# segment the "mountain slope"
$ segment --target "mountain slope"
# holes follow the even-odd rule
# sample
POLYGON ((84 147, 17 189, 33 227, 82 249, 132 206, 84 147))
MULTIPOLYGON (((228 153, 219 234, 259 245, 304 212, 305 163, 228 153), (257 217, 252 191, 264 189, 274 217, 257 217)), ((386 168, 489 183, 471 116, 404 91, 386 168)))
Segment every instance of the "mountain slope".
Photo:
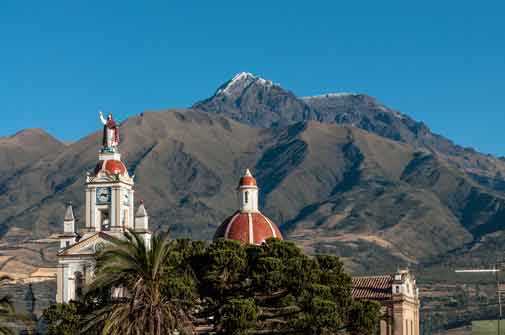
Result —
POLYGON ((25 129, 9 137, 0 137, 0 162, 3 162, 0 166, 0 182, 8 178, 14 173, 24 168, 30 164, 49 154, 60 151, 64 148, 64 144, 60 142, 44 131, 40 129, 25 129))
MULTIPOLYGON (((253 168, 261 188, 261 203, 265 213, 277 222, 288 238, 295 239, 308 250, 337 253, 357 272, 386 264, 420 263, 444 258, 456 250, 460 251, 503 229, 505 196, 497 183, 490 183, 488 177, 499 180, 504 164, 501 160, 458 147, 442 137, 432 134, 427 127, 382 105, 371 97, 352 94, 335 94, 301 99, 272 82, 247 74, 240 74, 217 90, 214 96, 187 109, 143 113, 121 123, 123 160, 136 180, 136 198, 145 200, 154 229, 171 229, 173 235, 209 239, 220 222, 235 210, 235 184, 246 167, 253 168)), ((97 132, 67 146, 55 141, 38 139, 48 150, 37 149, 38 154, 21 153, 22 162, 11 166, 4 164, 8 177, 0 183, 0 219, 5 239, 13 241, 45 236, 61 230, 64 203, 72 200, 81 218, 84 177, 96 164, 101 132, 97 132)), ((15 139, 3 140, 18 150, 32 147, 23 135, 15 139)), ((0 148, 0 157, 7 157, 10 149, 0 148)))
POLYGON ((426 149, 441 156, 453 167, 464 170, 469 176, 482 185, 501 191, 505 191, 505 162, 492 156, 479 153, 474 150, 456 145, 444 137, 434 133, 423 123, 417 121, 382 104, 372 97, 362 94, 340 93, 301 98, 296 97, 293 93, 270 81, 247 73, 241 73, 223 85, 211 97, 195 104, 193 108, 210 113, 226 116, 255 127, 269 128, 284 127, 298 122, 315 120, 324 123, 333 123, 351 125, 390 139, 410 144, 416 148, 426 149))
MULTIPOLYGON (((193 108, 144 113, 130 118, 121 124, 121 156, 136 181, 136 202, 143 198, 150 216, 150 225, 154 230, 170 228, 171 235, 210 239, 220 222, 236 209, 235 187, 245 168, 252 168, 260 186, 262 210, 280 226, 286 238, 293 240, 309 252, 332 253, 342 257, 347 269, 355 273, 382 273, 395 271, 397 266, 410 265, 416 270, 420 283, 432 283, 423 293, 423 317, 440 309, 445 323, 457 322, 490 312, 454 304, 464 290, 455 285, 453 268, 490 266, 505 247, 505 161, 456 145, 442 136, 432 133, 427 126, 384 105, 368 95, 342 93, 302 98, 272 82, 243 72, 220 87, 212 97, 195 104, 193 108)), ((71 144, 64 145, 41 130, 29 129, 0 140, 0 271, 15 276, 19 272, 33 273, 39 266, 55 266, 56 245, 34 240, 61 231, 65 204, 70 200, 75 207, 79 225, 83 226, 84 177, 96 165, 101 139, 101 130, 71 144)), ((472 301, 481 304, 482 296, 478 295, 472 301)), ((494 287, 489 287, 489 297, 494 296, 494 287)), ((44 292, 44 298, 53 297, 54 293, 44 292)))
MULTIPOLYGON (((149 212, 153 229, 171 229, 173 235, 209 239, 220 222, 235 210, 235 184, 246 167, 252 167, 261 187, 261 195, 263 211, 276 221, 289 239, 295 239, 308 250, 333 252, 342 255, 348 266, 356 271, 363 271, 386 261, 390 264, 416 263, 442 256, 502 227, 498 222, 505 204, 502 194, 484 188, 460 171, 451 167, 442 157, 423 152, 408 144, 390 140, 353 127, 304 121, 282 129, 259 129, 201 111, 189 110, 171 110, 163 112, 147 112, 127 120, 121 126, 123 160, 136 179, 136 198, 144 200, 149 212), (381 251, 368 256, 360 249, 381 251)), ((9 205, 0 210, 0 217, 10 236, 13 228, 19 235, 19 229, 29 232, 25 238, 40 237, 60 230, 65 201, 72 201, 77 208, 76 214, 82 219, 84 175, 96 165, 101 133, 97 132, 67 147, 58 155, 42 159, 6 183, 10 192, 0 195, 1 202, 25 197, 23 202, 12 200, 9 205)))

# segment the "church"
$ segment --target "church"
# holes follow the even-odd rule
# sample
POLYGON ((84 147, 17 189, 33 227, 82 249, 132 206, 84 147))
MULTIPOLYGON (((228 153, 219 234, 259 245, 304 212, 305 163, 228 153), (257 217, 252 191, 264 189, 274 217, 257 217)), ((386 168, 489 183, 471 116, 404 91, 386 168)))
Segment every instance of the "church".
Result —
MULTIPOLYGON (((86 175, 85 187, 85 227, 77 231, 72 205, 67 207, 64 218, 64 232, 59 235, 60 249, 58 253, 57 292, 56 299, 58 303, 67 303, 72 300, 78 300, 83 293, 83 287, 93 279, 94 261, 94 254, 114 237, 121 238, 127 229, 141 235, 149 247, 151 235, 148 225, 148 215, 142 202, 135 211, 134 205, 134 181, 121 160, 119 149, 119 130, 111 114, 106 120, 100 112, 100 118, 104 126, 102 148, 98 155, 98 161, 94 170, 86 175)), ((356 299, 374 300, 380 303, 382 315, 380 326, 380 335, 419 335, 419 293, 414 275, 407 269, 399 269, 395 274, 352 278, 352 296, 356 299)), ((283 239, 281 232, 274 222, 262 213, 259 208, 259 187, 251 172, 247 169, 237 186, 237 210, 222 223, 215 232, 214 239, 222 238, 240 241, 241 243, 259 245, 269 238, 283 239)), ((122 292, 112 292, 114 296, 122 292)))
POLYGON ((61 303, 67 303, 72 300, 78 300, 82 294, 84 286, 93 278, 94 262, 94 254, 114 237, 121 238, 126 230, 130 230, 142 236, 148 246, 152 235, 148 227, 148 215, 142 202, 135 212, 134 203, 134 181, 121 160, 119 149, 119 130, 110 114, 106 120, 100 112, 100 117, 104 126, 103 146, 98 155, 98 161, 94 170, 86 175, 84 190, 85 200, 85 227, 77 231, 76 222, 72 206, 68 205, 64 218, 63 233, 59 235, 60 247, 58 254, 57 287, 56 302, 61 303))

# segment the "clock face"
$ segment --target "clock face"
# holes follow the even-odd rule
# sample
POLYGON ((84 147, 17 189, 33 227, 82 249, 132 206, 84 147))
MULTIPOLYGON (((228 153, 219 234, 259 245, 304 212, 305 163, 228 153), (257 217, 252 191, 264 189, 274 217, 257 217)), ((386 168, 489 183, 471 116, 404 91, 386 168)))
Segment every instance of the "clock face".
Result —
POLYGON ((95 244, 94 247, 96 253, 100 252, 105 249, 105 244, 103 242, 99 242, 95 244))
POLYGON ((101 187, 96 189, 96 197, 97 203, 109 203, 111 199, 111 192, 110 188, 105 187, 101 187))

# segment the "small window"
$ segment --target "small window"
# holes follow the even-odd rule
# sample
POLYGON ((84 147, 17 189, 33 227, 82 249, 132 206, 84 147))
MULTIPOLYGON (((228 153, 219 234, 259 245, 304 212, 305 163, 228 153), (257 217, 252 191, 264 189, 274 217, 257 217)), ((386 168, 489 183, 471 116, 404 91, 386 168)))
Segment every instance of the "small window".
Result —
POLYGON ((247 204, 249 199, 247 198, 249 198, 248 194, 249 194, 247 190, 245 193, 245 203, 247 204))
POLYGON ((83 274, 80 272, 76 272, 74 273, 75 279, 75 296, 77 300, 81 298, 82 298, 83 294, 84 285, 84 281, 83 274))
POLYGON ((70 241, 66 241, 65 244, 66 242, 66 247, 69 247, 70 245, 70 241))

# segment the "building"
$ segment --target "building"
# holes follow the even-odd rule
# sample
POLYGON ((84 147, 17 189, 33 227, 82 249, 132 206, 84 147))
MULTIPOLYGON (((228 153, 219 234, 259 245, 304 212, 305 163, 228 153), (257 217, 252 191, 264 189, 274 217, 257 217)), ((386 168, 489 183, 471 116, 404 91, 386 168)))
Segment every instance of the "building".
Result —
MULTIPOLYGON (((414 276, 409 270, 398 270, 397 274, 391 275, 360 277, 352 277, 352 298, 378 301, 382 307, 381 311, 383 316, 380 326, 380 335, 419 335, 419 295, 414 276)), ((218 228, 213 239, 222 238, 236 240, 243 243, 259 245, 269 238, 274 237, 282 239, 282 235, 278 228, 270 219, 260 212, 258 207, 259 199, 257 182, 248 169, 240 180, 237 188, 238 210, 224 221, 218 228)))
POLYGON ((85 199, 84 216, 84 227, 78 230, 72 206, 67 207, 64 218, 64 232, 59 235, 60 247, 58 254, 57 289, 56 302, 61 303, 67 303, 72 300, 78 300, 81 295, 85 285, 92 280, 94 271, 94 254, 114 237, 121 238, 126 230, 130 230, 142 235, 147 245, 150 244, 151 234, 148 228, 148 215, 142 202, 134 215, 134 181, 121 160, 118 129, 110 114, 108 120, 101 117, 104 123, 104 133, 103 146, 98 155, 98 162, 94 170, 86 175, 84 190, 85 199))
POLYGON ((397 270, 395 275, 389 275, 358 277, 352 277, 352 295, 354 299, 361 299, 378 301, 381 305, 381 310, 383 317, 380 323, 380 335, 420 335, 420 320, 419 311, 420 307, 419 294, 415 278, 411 272, 407 269, 397 270))
POLYGON ((243 243, 259 245, 269 238, 275 237, 282 240, 283 238, 281 233, 277 226, 267 217, 259 211, 259 190, 256 180, 248 169, 240 180, 237 188, 238 210, 224 221, 218 228, 214 236, 214 240, 221 238, 236 240, 243 243))

